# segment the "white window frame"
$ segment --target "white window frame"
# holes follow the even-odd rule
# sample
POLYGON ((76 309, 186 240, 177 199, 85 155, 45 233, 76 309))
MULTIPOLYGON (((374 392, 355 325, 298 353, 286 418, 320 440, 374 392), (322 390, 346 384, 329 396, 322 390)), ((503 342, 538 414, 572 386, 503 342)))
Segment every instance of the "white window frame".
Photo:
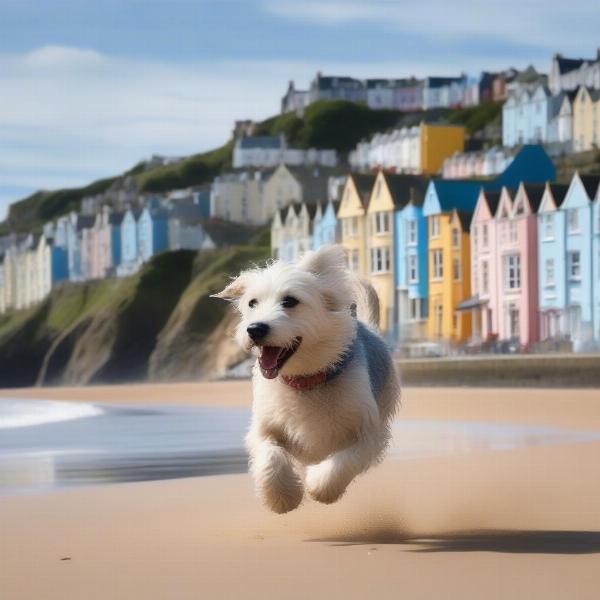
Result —
POLYGON ((484 249, 487 249, 489 240, 488 237, 488 226, 485 222, 482 227, 482 245, 484 249))
POLYGON ((371 274, 378 274, 389 273, 391 269, 391 260, 389 248, 385 247, 376 247, 371 249, 371 274))
POLYGON ((413 284, 418 283, 419 279, 418 270, 418 259, 417 255, 413 254, 409 254, 407 258, 407 278, 409 283, 413 284))
POLYGON ((452 247, 456 249, 460 248, 460 232, 458 227, 452 227, 451 238, 452 236, 452 247))
POLYGON ((432 252, 432 281, 441 281, 443 278, 443 249, 433 249, 432 252))
POLYGON ((418 238, 417 221, 413 219, 406 221, 406 227, 407 245, 412 246, 416 246, 418 243, 418 238))
POLYGON ((504 288, 508 291, 519 291, 521 288, 521 276, 520 253, 511 253, 503 256, 503 268, 504 288))
POLYGON ((518 241, 518 231, 517 222, 513 220, 511 220, 507 223, 509 223, 509 241, 514 243, 518 241))
POLYGON ((390 211, 378 211, 373 214, 373 230, 375 235, 385 235, 389 234, 391 230, 390 223, 390 211))
POLYGON ((568 277, 570 281, 581 281, 581 252, 578 250, 568 252, 568 260, 567 264, 568 270, 568 277), (576 262, 573 258, 577 257, 576 262), (573 271, 576 270, 576 272, 573 271))

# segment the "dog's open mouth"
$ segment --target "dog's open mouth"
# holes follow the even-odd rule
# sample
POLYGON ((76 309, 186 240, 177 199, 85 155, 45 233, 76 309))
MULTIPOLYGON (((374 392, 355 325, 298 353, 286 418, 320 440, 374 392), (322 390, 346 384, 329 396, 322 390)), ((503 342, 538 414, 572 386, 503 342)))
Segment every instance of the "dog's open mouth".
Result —
POLYGON ((258 359, 260 368, 262 373, 265 378, 270 379, 275 379, 281 369, 287 361, 297 350, 301 342, 301 338, 299 337, 294 339, 289 347, 269 346, 264 346, 260 347, 260 354, 258 359))

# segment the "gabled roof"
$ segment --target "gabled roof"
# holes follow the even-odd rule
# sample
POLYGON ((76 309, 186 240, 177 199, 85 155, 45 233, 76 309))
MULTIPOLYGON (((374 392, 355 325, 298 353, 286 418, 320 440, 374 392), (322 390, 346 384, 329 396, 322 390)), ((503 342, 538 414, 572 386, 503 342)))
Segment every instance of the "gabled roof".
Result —
POLYGON ((548 185, 557 208, 561 206, 562 202, 563 202, 569 187, 568 185, 560 184, 555 184, 553 183, 548 185))
POLYGON ((473 216, 473 212, 469 211, 455 211, 461 224, 461 226, 464 232, 468 232, 470 230, 470 226, 473 216))
POLYGON ((421 206, 423 202, 428 184, 428 179, 424 176, 396 174, 390 174, 384 172, 383 176, 389 189, 395 208, 403 208, 409 201, 417 206, 421 206))
POLYGON ((483 196, 492 217, 494 217, 500 201, 500 195, 501 195, 499 191, 493 191, 483 190, 483 196))
POLYGON ((595 200, 597 195, 600 184, 600 176, 592 175, 579 175, 581 181, 590 200, 595 200))
POLYGON ((431 180, 431 183, 435 189, 440 206, 441 212, 449 212, 455 209, 467 212, 472 212, 475 208, 482 185, 480 181, 442 180, 431 180))
POLYGON ((240 148, 245 149, 252 149, 256 148, 269 149, 278 149, 282 147, 282 138, 279 136, 248 136, 240 139, 239 144, 240 148))
POLYGON ((521 181, 529 183, 542 183, 555 180, 556 176, 556 170, 552 161, 540 145, 536 145, 529 144, 523 146, 510 164, 500 176, 487 187, 495 189, 499 189, 503 186, 512 187, 517 187, 521 181))
POLYGON ((359 196, 365 210, 368 206, 371 191, 375 181, 376 175, 360 174, 355 174, 353 173, 348 176, 352 178, 359 196))
POLYGON ((561 75, 577 69, 581 67, 581 66, 586 60, 582 58, 573 59, 571 58, 564 58, 561 56, 557 56, 556 61, 558 66, 559 72, 561 75))
POLYGON ((358 89, 364 87, 363 81, 347 76, 322 76, 321 74, 317 74, 316 81, 318 89, 323 90, 350 85, 358 89))
POLYGON ((532 212, 536 214, 540 206, 545 190, 545 185, 541 184, 524 184, 523 186, 530 204, 532 212))

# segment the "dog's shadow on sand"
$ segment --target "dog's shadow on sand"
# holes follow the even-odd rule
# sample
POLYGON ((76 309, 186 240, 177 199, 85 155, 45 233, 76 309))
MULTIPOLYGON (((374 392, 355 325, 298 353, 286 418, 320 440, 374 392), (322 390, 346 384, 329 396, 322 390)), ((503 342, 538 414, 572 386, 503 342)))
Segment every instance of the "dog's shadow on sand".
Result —
POLYGON ((600 531, 523 530, 483 530, 476 531, 444 533, 439 535, 433 534, 417 535, 391 531, 383 531, 353 535, 343 535, 321 539, 312 539, 311 542, 324 542, 336 546, 379 545, 398 545, 407 551, 421 553, 454 552, 484 552, 538 554, 591 554, 600 553, 600 531))

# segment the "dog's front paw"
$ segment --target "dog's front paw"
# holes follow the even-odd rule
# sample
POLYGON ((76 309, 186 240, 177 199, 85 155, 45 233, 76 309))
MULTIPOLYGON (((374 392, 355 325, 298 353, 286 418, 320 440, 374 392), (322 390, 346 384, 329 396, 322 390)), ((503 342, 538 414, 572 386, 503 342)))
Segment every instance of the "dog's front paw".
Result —
POLYGON ((317 465, 309 466, 306 471, 305 483, 307 491, 312 498, 317 501, 326 504, 330 504, 336 502, 344 493, 349 483, 344 478, 335 475, 333 466, 326 461, 317 465))
POLYGON ((255 480, 257 492, 264 504, 272 511, 281 514, 291 511, 298 507, 303 499, 304 491, 303 483, 295 470, 291 459, 283 449, 275 447, 270 447, 254 462, 252 470, 255 480))

